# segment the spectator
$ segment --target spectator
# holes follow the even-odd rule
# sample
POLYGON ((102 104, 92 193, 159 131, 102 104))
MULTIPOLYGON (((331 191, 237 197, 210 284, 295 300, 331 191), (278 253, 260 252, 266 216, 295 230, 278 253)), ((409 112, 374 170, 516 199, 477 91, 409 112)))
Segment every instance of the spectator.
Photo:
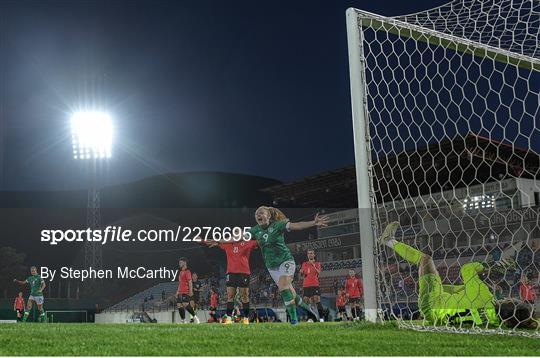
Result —
POLYGON ((502 252, 498 245, 496 245, 491 252, 492 258, 494 262, 496 262, 500 261, 502 253, 502 252))
POLYGON ((537 272, 540 271, 540 251, 538 241, 533 241, 531 244, 531 249, 533 252, 533 263, 535 267, 532 269, 537 272))
POLYGON ((494 295, 496 300, 502 300, 504 297, 503 291, 500 285, 495 284, 494 291, 494 295))
POLYGON ((536 294, 534 285, 531 284, 528 279, 526 275, 522 275, 519 286, 519 290, 520 298, 523 301, 529 303, 534 306, 534 302, 536 298, 536 294))
POLYGON ((405 292, 405 282, 403 278, 400 278, 398 284, 398 286, 400 290, 400 292, 405 292))
POLYGON ((521 248, 517 254, 516 260, 518 264, 521 268, 526 270, 533 262, 533 258, 534 254, 533 244, 531 242, 531 247, 528 246, 527 243, 524 243, 524 247, 521 248))

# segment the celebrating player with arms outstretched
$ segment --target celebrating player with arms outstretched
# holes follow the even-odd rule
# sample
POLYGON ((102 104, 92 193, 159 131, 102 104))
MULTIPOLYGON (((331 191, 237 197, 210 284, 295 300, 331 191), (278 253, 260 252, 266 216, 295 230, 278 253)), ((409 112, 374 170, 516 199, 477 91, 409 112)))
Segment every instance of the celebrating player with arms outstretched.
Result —
POLYGON ((235 241, 222 243, 211 242, 207 245, 211 247, 218 247, 225 251, 227 259, 227 274, 226 278, 227 296, 227 301, 226 316, 223 323, 228 324, 232 323, 231 319, 234 309, 234 302, 238 291, 242 303, 243 317, 242 322, 249 325, 250 307, 249 299, 250 267, 249 261, 252 250, 258 246, 256 240, 248 241, 235 241))
POLYGON ((323 323, 324 309, 320 301, 320 294, 319 281, 318 277, 322 270, 321 263, 315 260, 315 251, 311 249, 307 251, 307 256, 308 260, 303 263, 302 264, 300 272, 303 278, 303 291, 304 301, 308 304, 316 303, 317 308, 318 312, 320 321, 323 323))
POLYGON ((31 311, 34 301, 37 305, 39 313, 40 311, 39 319, 41 322, 45 322, 45 312, 43 308, 44 299, 43 294, 43 290, 46 286, 45 282, 38 274, 36 266, 32 266, 30 270, 32 274, 26 280, 22 281, 16 279, 12 280, 20 285, 24 285, 29 284, 31 293, 27 302, 27 307, 24 313, 23 322, 26 322, 31 311))
POLYGON ((531 307, 517 300, 510 299, 496 301, 488 286, 480 276, 489 272, 489 266, 479 262, 470 262, 463 265, 460 271, 463 285, 443 285, 439 274, 433 260, 429 255, 425 254, 406 244, 395 240, 395 233, 399 226, 399 222, 392 222, 385 229, 379 240, 380 244, 390 247, 400 256, 408 262, 419 266, 419 309, 425 320, 433 324, 460 324, 464 322, 473 323, 477 325, 499 325, 503 323, 510 327, 534 327, 538 324, 532 317, 531 307))
POLYGON ((316 320, 317 316, 313 312, 309 306, 303 302, 301 298, 296 293, 292 285, 296 266, 292 255, 289 249, 285 244, 284 233, 286 231, 304 230, 313 227, 323 227, 327 225, 328 218, 317 214, 313 220, 308 222, 290 222, 280 210, 272 207, 261 206, 256 210, 255 215, 257 225, 251 228, 249 232, 256 239, 261 250, 265 264, 272 278, 277 285, 288 313, 291 318, 291 324, 297 324, 298 319, 296 307, 300 306, 306 310, 312 319, 316 320))
POLYGON ((190 271, 187 266, 187 258, 179 258, 179 267, 180 269, 178 277, 179 277, 179 284, 178 289, 176 294, 177 300, 177 306, 181 319, 181 323, 186 323, 185 314, 186 309, 190 314, 194 322, 198 324, 199 320, 195 313, 194 309, 195 305, 193 298, 193 288, 192 275, 190 271))

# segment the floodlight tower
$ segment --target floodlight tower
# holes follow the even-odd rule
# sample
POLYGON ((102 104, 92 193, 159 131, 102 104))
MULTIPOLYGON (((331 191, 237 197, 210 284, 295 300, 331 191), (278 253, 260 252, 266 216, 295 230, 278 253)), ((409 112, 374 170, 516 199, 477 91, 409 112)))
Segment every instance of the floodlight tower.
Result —
MULTIPOLYGON (((73 147, 73 158, 76 160, 87 161, 89 165, 90 176, 88 192, 87 213, 87 227, 93 230, 100 228, 101 224, 100 201, 100 190, 98 182, 98 174, 99 164, 111 157, 112 148, 113 130, 112 121, 110 115, 104 112, 94 111, 89 112, 78 112, 73 114, 71 118, 72 141, 73 147)), ((94 243, 86 240, 84 251, 84 261, 86 268, 91 267, 97 270, 102 268, 103 261, 101 243, 94 243)), ((89 284, 95 286, 95 281, 89 284)))

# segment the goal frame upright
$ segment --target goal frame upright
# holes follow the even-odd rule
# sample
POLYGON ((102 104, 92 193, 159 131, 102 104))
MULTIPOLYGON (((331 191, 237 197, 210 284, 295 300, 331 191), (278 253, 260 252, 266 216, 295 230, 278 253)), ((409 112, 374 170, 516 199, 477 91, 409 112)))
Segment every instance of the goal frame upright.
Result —
POLYGON ((362 276, 364 288, 364 305, 365 319, 370 322, 377 322, 377 313, 378 309, 375 258, 375 239, 373 215, 374 201, 370 172, 371 168, 369 137, 369 131, 365 69, 363 50, 363 36, 359 21, 358 12, 355 8, 348 8, 346 13, 351 99, 354 145, 357 193, 358 201, 358 219, 361 242, 362 276))

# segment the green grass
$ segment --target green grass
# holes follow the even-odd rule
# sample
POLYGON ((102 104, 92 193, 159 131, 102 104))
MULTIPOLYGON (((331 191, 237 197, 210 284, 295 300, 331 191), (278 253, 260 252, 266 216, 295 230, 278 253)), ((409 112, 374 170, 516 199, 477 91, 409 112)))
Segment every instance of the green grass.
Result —
POLYGON ((347 324, 330 323, 301 324, 293 328, 287 324, 220 325, 216 324, 186 325, 158 324, 28 324, 0 324, 0 356, 13 355, 71 355, 75 356, 128 355, 204 355, 208 356, 221 355, 324 355, 328 356, 335 355, 349 356, 358 355, 433 355, 532 356, 540 354, 540 339, 533 338, 492 335, 476 335, 424 332, 399 329, 393 325, 347 324))

